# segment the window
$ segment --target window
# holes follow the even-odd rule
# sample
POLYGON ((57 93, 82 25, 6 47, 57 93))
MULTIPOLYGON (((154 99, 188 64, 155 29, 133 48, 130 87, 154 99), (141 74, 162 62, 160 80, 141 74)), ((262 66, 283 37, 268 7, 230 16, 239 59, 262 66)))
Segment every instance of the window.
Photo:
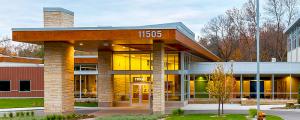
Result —
POLYGON ((0 81, 0 91, 10 91, 10 81, 0 81))
POLYGON ((28 80, 20 80, 19 84, 20 82, 19 87, 20 87, 19 91, 25 91, 23 92, 31 91, 30 86, 30 81, 28 80))
POLYGON ((174 54, 168 53, 166 55, 165 53, 164 60, 164 69, 167 70, 179 70, 179 55, 178 53, 174 54))
POLYGON ((91 70, 97 70, 97 65, 95 64, 83 64, 85 65, 81 65, 80 70, 88 70, 86 71, 91 70))

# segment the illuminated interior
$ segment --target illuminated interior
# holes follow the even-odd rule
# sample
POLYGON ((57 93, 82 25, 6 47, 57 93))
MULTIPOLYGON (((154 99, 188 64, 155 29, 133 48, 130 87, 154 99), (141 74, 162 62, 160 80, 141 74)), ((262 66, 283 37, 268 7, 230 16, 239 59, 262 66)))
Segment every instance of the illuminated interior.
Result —
POLYGON ((97 88, 96 83, 97 83, 96 79, 96 75, 75 75, 74 78, 74 88, 75 98, 96 98, 97 96, 97 88))
MULTIPOLYGON (((152 65, 153 60, 152 59, 152 54, 150 53, 114 53, 113 56, 113 70, 152 70, 153 66, 152 65)), ((164 62, 165 70, 179 70, 179 54, 177 53, 166 53, 164 57, 164 62)))

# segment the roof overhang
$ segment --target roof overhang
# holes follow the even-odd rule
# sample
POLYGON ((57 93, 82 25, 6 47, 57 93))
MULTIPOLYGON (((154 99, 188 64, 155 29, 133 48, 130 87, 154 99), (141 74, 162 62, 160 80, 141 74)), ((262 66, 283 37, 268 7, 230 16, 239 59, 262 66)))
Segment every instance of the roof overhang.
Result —
POLYGON ((297 19, 291 23, 283 32, 286 34, 293 30, 293 29, 297 27, 300 21, 300 17, 297 17, 299 18, 295 18, 297 19))
POLYGON ((105 49, 113 50, 117 50, 116 45, 134 46, 140 45, 145 48, 148 48, 145 46, 153 44, 156 41, 162 41, 165 43, 169 50, 182 50, 189 51, 194 54, 205 58, 212 61, 219 61, 220 58, 198 43, 194 39, 194 33, 192 32, 181 23, 173 23, 171 24, 163 24, 153 25, 134 27, 83 27, 61 28, 16 28, 12 29, 13 40, 15 41, 22 42, 38 44, 42 44, 45 42, 66 42, 74 44, 75 49, 82 50, 107 50, 105 49))

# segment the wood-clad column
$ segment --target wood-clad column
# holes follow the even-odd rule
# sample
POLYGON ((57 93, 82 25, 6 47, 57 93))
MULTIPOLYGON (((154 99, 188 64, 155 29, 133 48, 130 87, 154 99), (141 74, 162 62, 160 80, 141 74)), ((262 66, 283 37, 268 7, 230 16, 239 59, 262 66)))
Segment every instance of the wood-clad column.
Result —
POLYGON ((164 114, 165 112, 165 105, 164 82, 164 60, 163 62, 165 53, 164 48, 164 43, 160 42, 156 42, 154 43, 153 44, 153 107, 152 109, 154 114, 164 114))
POLYGON ((74 112, 74 48, 71 44, 63 42, 45 42, 44 45, 45 56, 44 57, 44 102, 45 110, 44 108, 45 113, 67 113, 74 112))
POLYGON ((101 107, 112 107, 113 105, 113 88, 112 71, 112 51, 98 51, 98 73, 99 71, 98 78, 98 90, 97 88, 98 93, 98 97, 99 101, 98 106, 101 107))

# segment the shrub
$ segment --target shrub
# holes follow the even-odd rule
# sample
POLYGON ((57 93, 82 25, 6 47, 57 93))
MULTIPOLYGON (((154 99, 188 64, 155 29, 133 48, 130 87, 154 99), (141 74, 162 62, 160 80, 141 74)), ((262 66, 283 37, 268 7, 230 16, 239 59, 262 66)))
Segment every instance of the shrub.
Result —
POLYGON ((257 109, 249 109, 248 113, 249 111, 249 115, 252 119, 253 118, 257 115, 257 109))
POLYGON ((294 103, 288 103, 290 102, 286 103, 286 108, 289 109, 295 109, 296 107, 294 103))
POLYGON ((25 116, 31 116, 30 113, 31 112, 25 112, 25 116))
POLYGON ((184 114, 184 110, 183 110, 179 108, 180 109, 176 109, 172 111, 172 115, 183 115, 184 114))
POLYGON ((74 119, 73 118, 72 114, 68 114, 65 118, 68 120, 70 119, 74 119))
POLYGON ((34 111, 31 111, 30 114, 30 116, 35 116, 35 115, 34 111))
POLYGON ((56 120, 64 120, 66 118, 62 115, 57 115, 56 118, 56 120))
POLYGON ((20 117, 24 117, 25 115, 25 113, 24 112, 20 112, 20 117))
POLYGON ((11 119, 12 118, 14 117, 13 113, 10 112, 8 115, 11 119))
POLYGON ((4 118, 7 118, 7 114, 5 112, 3 115, 4 118))
POLYGON ((54 115, 47 115, 46 118, 46 120, 55 120, 56 118, 56 116, 54 115))
POLYGON ((20 117, 20 112, 16 112, 16 117, 20 117))

